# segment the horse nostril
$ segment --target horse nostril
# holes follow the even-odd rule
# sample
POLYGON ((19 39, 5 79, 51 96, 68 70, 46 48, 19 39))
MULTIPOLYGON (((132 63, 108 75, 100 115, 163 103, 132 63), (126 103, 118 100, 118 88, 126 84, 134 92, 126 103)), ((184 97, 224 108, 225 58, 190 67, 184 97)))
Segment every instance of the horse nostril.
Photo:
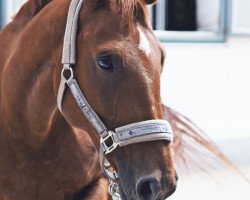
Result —
POLYGON ((159 185, 157 180, 152 178, 144 178, 146 179, 142 179, 137 186, 137 194, 139 199, 142 200, 153 200, 158 195, 159 191, 159 185))

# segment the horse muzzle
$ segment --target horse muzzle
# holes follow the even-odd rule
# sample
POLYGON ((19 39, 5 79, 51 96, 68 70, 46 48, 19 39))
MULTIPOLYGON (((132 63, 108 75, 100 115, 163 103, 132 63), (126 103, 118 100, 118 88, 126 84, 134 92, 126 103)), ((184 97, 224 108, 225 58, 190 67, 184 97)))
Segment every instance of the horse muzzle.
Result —
MULTIPOLYGON (((174 169, 169 170, 164 167, 163 169, 161 165, 154 166, 149 162, 145 162, 141 161, 136 167, 135 165, 131 166, 124 166, 120 168, 121 173, 119 179, 119 192, 122 200, 164 200, 171 196, 175 192, 177 185, 178 177, 174 169)), ((154 165, 156 163, 153 161, 154 165)))
POLYGON ((158 182, 154 179, 147 179, 138 185, 138 186, 136 190, 138 199, 141 200, 164 200, 166 199, 174 193, 176 189, 176 184, 172 185, 169 189, 163 190, 159 182, 158 182))
MULTIPOLYGON (((137 183, 135 189, 134 194, 130 194, 132 193, 128 191, 123 191, 122 185, 120 188, 121 199, 124 200, 132 200, 130 199, 137 200, 164 200, 171 196, 175 191, 177 186, 176 181, 173 183, 169 184, 168 183, 166 188, 166 183, 163 183, 157 180, 157 178, 153 177, 144 177, 137 183)), ((128 187, 125 188, 128 189, 128 187)))

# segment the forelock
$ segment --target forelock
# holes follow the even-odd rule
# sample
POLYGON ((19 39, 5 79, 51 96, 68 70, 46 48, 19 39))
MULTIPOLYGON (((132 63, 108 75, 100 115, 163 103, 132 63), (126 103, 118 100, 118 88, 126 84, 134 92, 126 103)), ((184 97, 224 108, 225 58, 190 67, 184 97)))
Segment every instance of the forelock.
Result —
POLYGON ((128 21, 132 20, 141 22, 142 24, 146 23, 148 15, 145 2, 142 0, 94 0, 94 8, 96 11, 110 7, 115 7, 120 14, 122 19, 123 20, 128 21))

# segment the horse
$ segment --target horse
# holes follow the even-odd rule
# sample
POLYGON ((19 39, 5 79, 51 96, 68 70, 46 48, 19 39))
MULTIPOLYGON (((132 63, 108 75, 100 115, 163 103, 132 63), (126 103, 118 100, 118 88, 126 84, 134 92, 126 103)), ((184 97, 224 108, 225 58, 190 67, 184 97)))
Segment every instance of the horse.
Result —
MULTIPOLYGON (((28 0, 9 24, 0 32, 0 79, 1 83, 0 96, 0 200, 84 200, 105 200, 111 198, 108 191, 109 181, 102 173, 99 161, 100 136, 85 116, 83 115, 69 89, 65 88, 63 96, 62 109, 57 103, 57 98, 59 94, 62 66, 61 62, 64 42, 65 29, 71 0, 28 0)), ((186 132, 183 126, 194 134, 186 134, 219 156, 221 155, 211 144, 187 123, 183 117, 170 108, 162 106, 160 95, 160 77, 163 69, 165 57, 165 50, 155 36, 151 27, 146 6, 155 3, 157 0, 85 0, 79 15, 76 41, 76 63, 72 70, 77 81, 87 100, 102 122, 111 130, 125 125, 148 120, 167 119, 171 122, 176 133, 176 138, 172 147, 168 141, 163 140, 147 141, 119 147, 105 156, 113 169, 119 173, 119 194, 121 199, 159 200, 168 198, 176 190, 177 174, 173 163, 172 150, 178 155, 185 146, 181 143, 182 137, 186 132)), ((68 72, 62 76, 68 77, 68 72)))

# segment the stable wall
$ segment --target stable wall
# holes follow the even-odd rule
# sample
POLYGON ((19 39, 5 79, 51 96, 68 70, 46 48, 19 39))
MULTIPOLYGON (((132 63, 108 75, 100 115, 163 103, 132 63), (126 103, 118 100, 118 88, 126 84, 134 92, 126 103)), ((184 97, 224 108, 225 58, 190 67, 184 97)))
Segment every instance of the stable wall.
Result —
POLYGON ((227 43, 207 44, 195 44, 169 43, 165 44, 167 52, 167 57, 164 71, 162 77, 162 96, 163 102, 191 118, 197 124, 213 139, 220 140, 250 138, 250 47, 250 37, 238 37, 234 36, 229 38, 227 43))

